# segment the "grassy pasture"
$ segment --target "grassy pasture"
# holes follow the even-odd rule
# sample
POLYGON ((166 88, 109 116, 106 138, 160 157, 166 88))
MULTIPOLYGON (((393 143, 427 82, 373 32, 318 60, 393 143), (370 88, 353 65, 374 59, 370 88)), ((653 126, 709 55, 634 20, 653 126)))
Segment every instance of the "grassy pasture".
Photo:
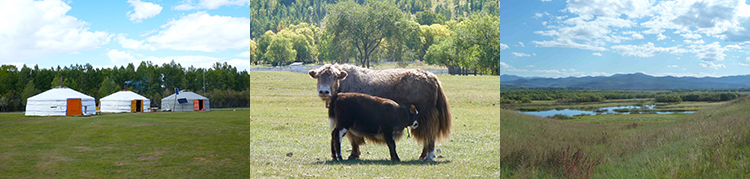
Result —
POLYGON ((501 178, 638 178, 750 178, 750 112, 750 98, 745 97, 734 101, 708 105, 693 114, 680 114, 660 115, 654 114, 585 116, 569 121, 563 121, 521 114, 513 111, 501 110, 501 178))
POLYGON ((88 117, 26 117, 22 113, 8 114, 0 114, 0 173, 0 178, 249 178, 249 125, 247 108, 234 111, 229 110, 204 112, 175 112, 106 114, 88 117))
MULTIPOLYGON (((450 139, 442 141, 435 147, 442 151, 436 154, 442 157, 433 162, 426 162, 417 160, 423 146, 412 139, 403 138, 396 142, 397 150, 402 162, 389 162, 388 146, 369 143, 361 147, 362 154, 359 161, 351 161, 331 162, 330 143, 331 137, 328 127, 327 109, 316 93, 316 81, 304 73, 252 71, 251 76, 251 155, 250 159, 251 175, 255 178, 303 178, 312 177, 369 178, 380 177, 403 178, 465 178, 469 177, 496 178, 500 177, 499 164, 499 104, 499 78, 495 76, 458 76, 438 75, 448 98, 453 116, 453 126, 450 139)), ((342 152, 344 159, 350 155, 346 150, 351 148, 347 139, 342 141, 342 152)))

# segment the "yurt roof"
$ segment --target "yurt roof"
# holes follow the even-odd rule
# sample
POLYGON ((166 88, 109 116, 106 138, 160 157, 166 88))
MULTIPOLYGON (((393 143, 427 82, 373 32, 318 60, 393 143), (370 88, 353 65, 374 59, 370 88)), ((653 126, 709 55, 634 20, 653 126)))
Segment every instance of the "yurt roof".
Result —
MULTIPOLYGON (((193 92, 184 91, 180 91, 178 97, 179 98, 196 99, 202 99, 207 100, 209 99, 205 97, 197 94, 193 92)), ((175 98, 175 94, 173 94, 171 95, 166 97, 161 100, 174 100, 175 98)))
POLYGON ((28 100, 50 100, 65 99, 74 98, 89 99, 94 100, 94 98, 92 97, 71 89, 66 87, 58 87, 51 89, 44 92, 28 98, 28 100))
POLYGON ((100 101, 105 100, 131 100, 138 99, 145 100, 149 100, 149 99, 145 97, 131 91, 119 91, 115 93, 114 93, 100 99, 100 101))

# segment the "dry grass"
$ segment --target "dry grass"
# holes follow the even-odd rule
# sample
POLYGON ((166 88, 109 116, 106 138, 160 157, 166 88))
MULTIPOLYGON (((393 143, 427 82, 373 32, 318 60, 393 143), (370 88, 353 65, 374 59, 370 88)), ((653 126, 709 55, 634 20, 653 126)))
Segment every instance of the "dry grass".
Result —
MULTIPOLYGON (((672 119, 664 122, 648 123, 622 121, 618 123, 594 124, 566 121, 559 121, 520 114, 512 111, 501 111, 501 165, 504 177, 513 177, 526 178, 535 177, 600 178, 677 178, 711 177, 746 178, 750 172, 748 161, 750 157, 750 110, 750 99, 744 98, 701 110, 694 114, 684 115, 669 115, 672 119), (572 151, 577 151, 571 157, 572 151)), ((659 115, 642 115, 644 117, 659 115)))

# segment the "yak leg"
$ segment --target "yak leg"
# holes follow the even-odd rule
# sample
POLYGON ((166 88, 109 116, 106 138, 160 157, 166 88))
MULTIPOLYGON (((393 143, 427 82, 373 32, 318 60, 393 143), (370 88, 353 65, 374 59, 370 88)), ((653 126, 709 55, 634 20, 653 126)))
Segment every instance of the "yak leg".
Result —
POLYGON ((433 139, 429 139, 424 145, 424 147, 422 153, 419 158, 426 161, 433 161, 436 155, 434 154, 435 144, 435 140, 433 139))
POLYGON ((388 146, 391 158, 391 161, 400 161, 400 159, 397 154, 396 149, 395 141, 393 137, 393 132, 391 131, 386 130, 385 132, 384 130, 384 139, 386 142, 388 146))
POLYGON ((361 153, 359 147, 360 145, 364 144, 364 138, 355 136, 350 133, 351 134, 347 135, 348 138, 352 147, 352 150, 350 155, 348 158, 348 160, 355 160, 359 159, 361 153))
POLYGON ((347 130, 346 128, 338 127, 336 127, 332 132, 332 137, 331 146, 332 156, 333 160, 343 160, 341 154, 340 143, 341 145, 341 138, 346 134, 347 130))

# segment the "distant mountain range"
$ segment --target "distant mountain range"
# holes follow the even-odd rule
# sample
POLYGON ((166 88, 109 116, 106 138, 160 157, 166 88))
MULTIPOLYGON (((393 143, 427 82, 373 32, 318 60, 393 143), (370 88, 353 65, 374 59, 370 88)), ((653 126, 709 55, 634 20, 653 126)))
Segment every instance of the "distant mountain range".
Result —
MULTIPOLYGON (((618 74, 610 76, 586 77, 547 78, 533 77, 528 78, 512 75, 500 75, 500 83, 514 84, 526 87, 558 87, 597 88, 641 89, 654 88, 667 88, 671 89, 676 88, 690 89, 707 88, 750 88, 750 75, 731 76, 719 77, 704 77, 700 78, 694 77, 675 77, 671 76, 657 77, 652 76, 641 73, 635 73, 631 74, 618 74)), ((504 85, 507 87, 513 86, 511 85, 504 85)))

